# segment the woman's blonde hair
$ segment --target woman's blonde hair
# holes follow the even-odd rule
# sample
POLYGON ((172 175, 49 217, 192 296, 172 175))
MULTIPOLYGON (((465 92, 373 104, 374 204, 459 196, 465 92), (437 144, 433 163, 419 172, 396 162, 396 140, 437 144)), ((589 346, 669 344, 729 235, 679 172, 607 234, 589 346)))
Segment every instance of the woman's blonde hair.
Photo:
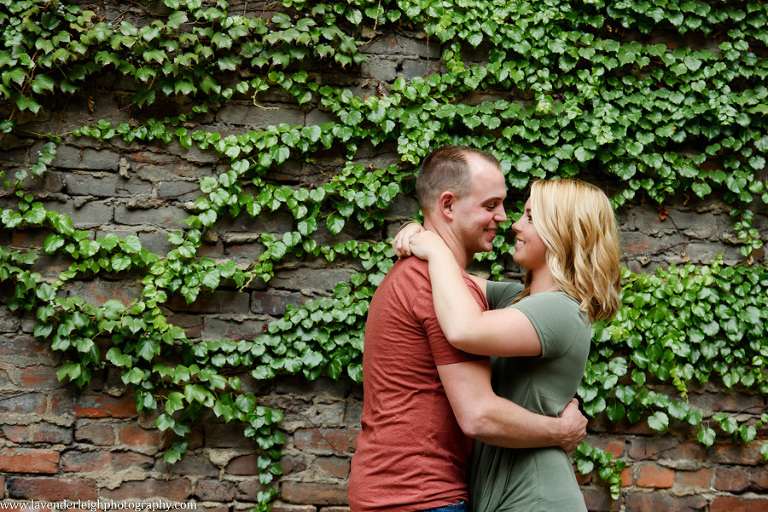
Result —
MULTIPOLYGON (((549 269, 556 283, 562 291, 578 300, 583 311, 587 313, 590 321, 611 319, 620 309, 620 243, 617 224, 611 204, 602 190, 586 182, 569 179, 538 180, 532 184, 530 198, 534 226, 547 248, 546 257, 549 269)), ((531 271, 526 274, 524 296, 530 295, 531 271)))

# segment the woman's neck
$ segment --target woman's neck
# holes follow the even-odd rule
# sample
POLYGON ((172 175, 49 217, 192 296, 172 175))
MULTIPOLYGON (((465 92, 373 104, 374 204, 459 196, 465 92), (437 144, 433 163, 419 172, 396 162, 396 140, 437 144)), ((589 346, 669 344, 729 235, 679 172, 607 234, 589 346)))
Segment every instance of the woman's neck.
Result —
POLYGON ((552 275, 550 274, 548 269, 534 272, 531 283, 530 290, 531 295, 539 293, 558 290, 559 288, 552 275))

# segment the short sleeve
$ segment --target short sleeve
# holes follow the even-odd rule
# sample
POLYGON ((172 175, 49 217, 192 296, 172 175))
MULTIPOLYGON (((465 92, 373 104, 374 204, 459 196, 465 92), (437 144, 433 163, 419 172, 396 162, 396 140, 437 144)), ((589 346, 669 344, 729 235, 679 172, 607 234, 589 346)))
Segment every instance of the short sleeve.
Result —
MULTIPOLYGON (((431 286, 424 288, 416 286, 413 291, 418 294, 413 303, 414 314, 426 332, 436 366, 478 360, 488 359, 487 357, 470 354, 453 347, 446 338, 440 326, 435 312, 431 286)), ((473 297, 484 311, 488 309, 486 300, 477 284, 472 281, 467 274, 463 272, 465 284, 469 287, 473 297)))
POLYGON ((498 282, 488 281, 486 287, 486 293, 488 304, 490 309, 500 309, 508 307, 514 303, 522 293, 524 285, 520 283, 510 282, 498 282))
POLYGON ((562 291, 538 293, 525 298, 511 306, 524 313, 533 325, 539 337, 542 349, 542 358, 553 358, 558 357, 567 352, 573 342, 584 337, 591 338, 591 328, 586 313, 582 312, 577 301, 562 291))

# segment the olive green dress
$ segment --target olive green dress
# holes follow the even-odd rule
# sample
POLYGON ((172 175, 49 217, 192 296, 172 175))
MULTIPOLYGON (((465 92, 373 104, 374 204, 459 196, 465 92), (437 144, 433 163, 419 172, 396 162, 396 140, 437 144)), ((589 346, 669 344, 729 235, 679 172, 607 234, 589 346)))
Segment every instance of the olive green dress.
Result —
MULTIPOLYGON (((488 302, 492 309, 511 307, 519 309, 530 319, 538 334, 542 347, 542 355, 538 357, 492 358, 494 389, 498 395, 507 398, 533 412, 556 417, 575 395, 585 369, 592 333, 586 314, 580 311, 578 302, 561 291, 539 293, 514 303, 524 289, 521 284, 488 282, 487 290, 488 302)), ((513 449, 496 447, 475 441, 470 480, 470 502, 473 512, 513 511, 518 512, 586 512, 585 502, 575 477, 571 461, 561 448, 513 449)))

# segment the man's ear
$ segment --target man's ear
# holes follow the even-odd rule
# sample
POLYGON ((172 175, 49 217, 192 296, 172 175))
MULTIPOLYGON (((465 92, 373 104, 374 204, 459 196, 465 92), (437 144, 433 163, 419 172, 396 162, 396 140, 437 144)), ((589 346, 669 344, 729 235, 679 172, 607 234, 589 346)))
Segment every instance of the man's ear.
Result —
POLYGON ((453 214, 452 209, 456 201, 456 197, 454 193, 450 191, 444 191, 439 197, 438 206, 439 212, 445 217, 451 220, 453 219, 453 214))

